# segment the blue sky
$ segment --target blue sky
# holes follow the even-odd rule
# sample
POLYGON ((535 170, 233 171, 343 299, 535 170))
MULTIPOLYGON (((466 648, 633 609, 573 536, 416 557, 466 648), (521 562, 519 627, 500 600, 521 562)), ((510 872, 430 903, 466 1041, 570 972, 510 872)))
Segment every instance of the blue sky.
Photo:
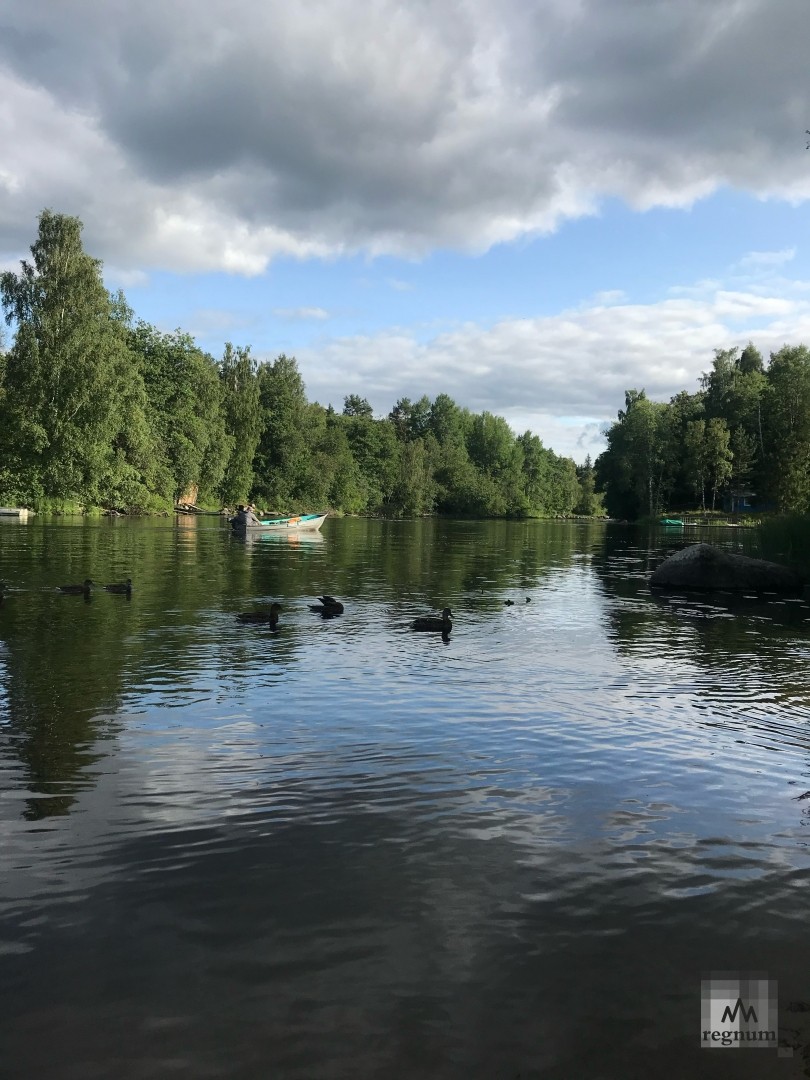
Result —
POLYGON ((470 321, 490 325, 505 317, 550 316, 616 290, 635 303, 651 304, 664 298, 671 287, 690 286, 705 278, 731 282, 746 271, 740 263, 753 252, 783 254, 792 274, 810 278, 810 268, 798 242, 810 224, 807 208, 780 201, 762 201, 734 191, 722 191, 688 209, 655 209, 635 213, 617 201, 607 201, 596 215, 565 223, 556 234, 497 246, 477 256, 443 249, 417 259, 357 256, 320 260, 277 259, 263 274, 250 278, 210 273, 201 275, 152 272, 144 286, 122 284, 141 317, 164 326, 191 326, 210 349, 219 348, 224 331, 247 335, 258 351, 293 351, 332 336, 380 332, 391 327, 407 327, 417 340, 427 342, 438 332, 470 321))
POLYGON ((250 347, 262 361, 283 352, 297 356, 311 399, 340 406, 345 393, 363 393, 382 415, 401 397, 448 392, 462 405, 503 414, 516 430, 532 429, 552 448, 580 460, 602 447, 600 431, 622 405, 625 388, 643 386, 657 399, 694 386, 717 348, 754 342, 766 353, 786 342, 810 341, 810 268, 807 247, 810 154, 805 149, 810 103, 804 46, 810 15, 804 0, 718 0, 713 3, 622 0, 449 0, 439 7, 422 0, 323 0, 309 4, 200 0, 134 7, 119 0, 89 0, 77 10, 51 0, 38 5, 8 0, 0 47, 0 263, 15 268, 35 235, 37 213, 45 206, 83 218, 86 248, 104 260, 107 284, 123 287, 136 315, 167 330, 181 327, 217 356, 226 340, 250 347))

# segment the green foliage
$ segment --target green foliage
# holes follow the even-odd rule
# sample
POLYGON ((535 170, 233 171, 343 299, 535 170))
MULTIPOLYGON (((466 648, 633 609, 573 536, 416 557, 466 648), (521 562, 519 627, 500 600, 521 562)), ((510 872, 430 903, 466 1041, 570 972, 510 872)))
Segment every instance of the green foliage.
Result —
POLYGON ((766 369, 759 351, 750 343, 740 354, 738 349, 715 350, 712 369, 701 378, 701 390, 698 394, 678 393, 668 404, 647 402, 644 392, 627 391, 626 408, 607 432, 608 447, 595 464, 609 513, 622 517, 656 516, 665 498, 673 509, 699 503, 705 510, 708 495, 713 509, 723 494, 754 487, 761 503, 770 501, 782 511, 807 512, 810 507, 810 353, 805 346, 787 346, 772 355, 766 369))
POLYGON ((432 513, 435 504, 436 486, 432 473, 429 450, 424 439, 419 438, 406 442, 400 451, 398 473, 392 493, 391 504, 400 515, 407 517, 417 517, 432 513))
POLYGON ((578 499, 574 509, 574 514, 586 516, 601 516, 604 512, 603 497, 596 489, 597 480, 596 471, 588 454, 584 465, 576 468, 576 476, 579 486, 578 499))
POLYGON ((253 463, 264 425, 259 382, 255 363, 250 355, 250 348, 234 348, 228 341, 219 368, 219 374, 222 393, 222 408, 225 431, 230 441, 231 449, 219 488, 220 502, 225 506, 247 502, 254 480, 253 463))
POLYGON ((644 515, 656 515, 664 505, 671 483, 669 468, 669 456, 671 428, 669 406, 649 401, 644 391, 626 391, 625 410, 619 412, 619 420, 606 433, 608 448, 598 459, 596 465, 599 485, 605 493, 605 501, 610 514, 623 518, 634 519, 644 515))
POLYGON ((223 412, 223 390, 215 360, 196 346, 192 337, 178 330, 167 335, 141 320, 130 334, 131 348, 136 357, 148 397, 150 421, 157 447, 152 463, 152 482, 160 493, 175 500, 186 496, 194 501, 215 497, 223 478, 233 445, 233 438, 227 434, 223 412))
POLYGON ((344 404, 343 415, 349 417, 355 417, 365 419, 373 419, 373 410, 368 400, 355 394, 344 397, 344 404))
POLYGON ((310 451, 307 488, 309 495, 309 506, 321 508, 330 507, 347 514, 360 514, 366 510, 364 486, 359 467, 352 454, 345 420, 331 409, 324 410, 320 405, 312 405, 309 412, 310 451))
POLYGON ((786 346, 772 355, 767 374, 768 388, 763 403, 763 424, 767 463, 766 484, 779 510, 804 514, 810 512, 810 352, 804 345, 793 347, 786 346))
POLYGON ((743 374, 763 373, 763 360, 761 354, 750 341, 742 353, 739 360, 739 368, 743 374))
POLYGON ((709 482, 712 494, 711 509, 715 509, 717 494, 732 475, 732 453, 730 449, 730 433, 725 420, 721 417, 712 417, 707 421, 705 435, 705 455, 709 482))
POLYGON ((345 429, 352 456, 358 467, 366 508, 373 513, 397 513, 397 508, 393 500, 394 491, 399 477, 400 444, 392 425, 386 420, 373 420, 365 410, 347 413, 344 408, 345 429))
POLYGON ((258 374, 261 410, 264 418, 264 428, 255 454, 254 465, 255 481, 253 491, 253 500, 279 513, 293 512, 305 509, 306 489, 309 456, 308 407, 304 385, 295 359, 282 354, 274 361, 261 367, 258 374))
POLYGON ((0 276, 0 299, 14 336, 9 348, 0 334, 0 500, 45 508, 113 507, 142 513, 163 509, 178 497, 232 505, 249 497, 278 513, 330 507, 344 513, 415 516, 432 513, 519 517, 602 513, 602 497, 609 513, 624 518, 655 517, 664 506, 715 505, 726 493, 750 487, 783 512, 810 513, 810 351, 804 346, 784 346, 765 363, 755 346, 717 350, 696 394, 681 392, 668 403, 651 402, 643 391, 627 390, 624 408, 606 433, 608 447, 597 461, 577 468, 571 460, 557 456, 529 431, 516 438, 503 417, 461 409, 448 395, 398 400, 386 419, 375 419, 370 402, 356 393, 345 396, 342 413, 309 402, 295 358, 284 356, 257 366, 248 349, 227 344, 218 363, 180 330, 167 334, 134 318, 122 293, 110 295, 103 286, 100 263, 82 250, 80 220, 44 210, 29 260, 0 276))
POLYGON ((503 417, 461 409, 448 395, 399 400, 386 419, 375 419, 370 402, 356 393, 345 396, 342 414, 309 402, 295 358, 284 356, 257 366, 247 348, 227 344, 218 363, 180 329, 168 334, 134 317, 122 293, 109 295, 103 286, 100 263, 82 250, 80 220, 43 211, 30 262, 23 262, 20 274, 3 273, 0 288, 7 321, 16 328, 10 351, 0 353, 0 499, 64 513, 106 507, 141 512, 163 510, 180 498, 209 505, 233 505, 251 498, 265 509, 281 513, 330 507, 338 512, 399 517, 440 513, 479 516, 569 515, 576 506, 597 507, 591 468, 584 482, 572 461, 557 457, 529 432, 517 439, 503 417))
POLYGON ((80 220, 46 211, 40 215, 38 236, 31 248, 32 262, 23 261, 19 275, 6 271, 0 280, 0 291, 7 321, 16 325, 15 343, 4 359, 0 448, 3 463, 0 481, 5 493, 24 495, 29 502, 50 498, 115 506, 144 500, 146 493, 141 480, 142 458, 148 438, 144 384, 129 352, 127 325, 130 314, 121 296, 111 297, 103 286, 100 263, 82 251, 80 220))
POLYGON ((707 473, 706 446, 706 422, 703 418, 687 422, 685 430, 683 440, 688 475, 692 483, 695 499, 701 503, 703 509, 706 510, 705 496, 707 473))

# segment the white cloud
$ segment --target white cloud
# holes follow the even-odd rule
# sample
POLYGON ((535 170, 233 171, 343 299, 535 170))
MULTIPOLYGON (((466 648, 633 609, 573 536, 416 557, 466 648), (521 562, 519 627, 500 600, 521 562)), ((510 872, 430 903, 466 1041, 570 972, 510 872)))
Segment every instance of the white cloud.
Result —
MULTIPOLYGON (((418 0, 323 0, 315 6, 268 4, 260 0, 178 0, 164 6, 97 0, 67 6, 59 0, 6 0, 0 44, 0 252, 17 255, 28 246, 34 217, 45 205, 83 217, 90 249, 117 266, 258 274, 278 255, 321 258, 356 251, 420 255, 440 245, 480 252, 497 243, 553 230, 565 219, 598 212, 602 198, 617 197, 633 207, 686 206, 723 186, 800 202, 810 195, 803 133, 810 115, 810 89, 805 76, 806 0, 717 0, 710 4, 665 0, 562 3, 557 0, 452 0, 440 5, 418 0)), ((751 252, 745 265, 777 265, 787 253, 751 252)))
POLYGON ((605 290, 598 293, 593 297, 593 303, 597 305, 603 305, 605 306, 618 304, 622 302, 626 299, 626 294, 621 290, 605 290))
POLYGON ((20 180, 17 194, 0 192, 0 252, 14 263, 27 250, 35 230, 35 218, 44 206, 80 216, 85 224, 87 249, 115 263, 118 276, 147 267, 164 267, 184 271, 224 270, 249 275, 260 274, 273 256, 322 257, 339 252, 340 244, 328 244, 269 225, 251 226, 230 209, 222 209, 207 195, 203 197, 181 184, 156 183, 129 167, 122 150, 105 136, 96 117, 66 107, 44 89, 31 87, 0 71, 0 139, 6 172, 20 180))
POLYGON ((308 307, 289 308, 277 308, 273 309, 273 314, 278 318, 291 321, 323 321, 329 319, 329 312, 322 308, 318 307, 308 307))
POLYGON ((710 368, 714 349, 754 342, 766 356, 786 343, 810 342, 810 302, 804 282, 797 282, 775 297, 700 285, 691 296, 672 296, 652 304, 600 304, 534 319, 505 319, 488 326, 469 324, 422 343, 406 331, 335 339, 321 346, 299 349, 297 355, 311 400, 339 403, 345 394, 360 389, 379 413, 387 413, 398 398, 445 393, 473 411, 489 410, 504 416, 516 430, 531 429, 555 450, 581 460, 600 451, 600 425, 614 420, 628 388, 645 389, 651 398, 665 401, 681 390, 696 391, 701 373, 710 368))
POLYGON ((794 259, 797 248, 793 247, 776 251, 753 251, 748 253, 740 259, 738 265, 742 268, 764 268, 780 266, 794 259))

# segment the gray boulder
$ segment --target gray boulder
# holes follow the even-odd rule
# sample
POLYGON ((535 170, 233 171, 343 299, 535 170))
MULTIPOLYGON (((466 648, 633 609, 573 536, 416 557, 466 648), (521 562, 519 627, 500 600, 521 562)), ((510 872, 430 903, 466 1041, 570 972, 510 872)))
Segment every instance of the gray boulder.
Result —
POLYGON ((685 548, 663 562, 653 573, 650 579, 650 587, 657 588, 750 591, 801 592, 803 579, 795 572, 787 567, 767 561, 724 552, 708 544, 701 543, 685 548))

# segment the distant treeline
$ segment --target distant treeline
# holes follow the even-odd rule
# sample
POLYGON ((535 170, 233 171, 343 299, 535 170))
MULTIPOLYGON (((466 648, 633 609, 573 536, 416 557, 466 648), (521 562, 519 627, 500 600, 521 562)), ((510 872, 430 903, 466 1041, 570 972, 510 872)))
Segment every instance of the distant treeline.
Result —
POLYGON ((220 361, 201 350, 187 333, 164 333, 134 317, 122 293, 110 294, 103 285, 100 262, 83 252, 80 219, 45 211, 40 215, 38 236, 19 274, 3 273, 0 288, 7 322, 16 329, 11 349, 0 357, 0 502, 36 506, 68 504, 142 512, 161 510, 190 492, 199 503, 229 506, 248 501, 281 513, 329 507, 340 512, 397 516, 436 513, 487 516, 563 515, 598 512, 593 469, 556 455, 529 431, 517 438, 501 416, 471 413, 446 396, 398 401, 387 418, 375 419, 368 401, 352 393, 345 398, 342 413, 309 401, 295 359, 281 355, 272 363, 258 364, 245 349, 226 344, 220 361))
POLYGON ((787 346, 772 354, 768 366, 752 343, 744 349, 716 350, 712 367, 700 380, 700 390, 693 394, 683 391, 666 403, 651 402, 642 390, 626 392, 625 407, 607 433, 608 448, 595 462, 599 486, 604 491, 607 510, 611 515, 628 519, 659 514, 664 508, 711 507, 730 500, 731 494, 749 493, 754 505, 797 514, 810 514, 810 352, 804 345, 787 346))

